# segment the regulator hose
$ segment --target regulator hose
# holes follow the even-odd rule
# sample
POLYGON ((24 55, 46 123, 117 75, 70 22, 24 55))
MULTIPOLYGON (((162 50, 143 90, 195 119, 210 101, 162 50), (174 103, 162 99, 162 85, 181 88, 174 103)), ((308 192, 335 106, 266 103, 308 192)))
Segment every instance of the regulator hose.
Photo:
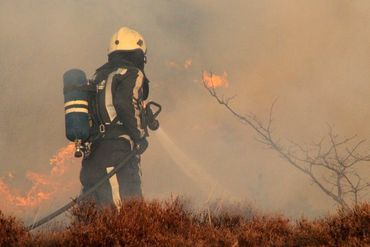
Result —
POLYGON ((115 174, 130 161, 133 157, 137 155, 137 150, 133 151, 123 160, 108 173, 92 187, 84 193, 79 196, 64 206, 60 208, 52 213, 34 223, 26 227, 30 231, 50 221, 61 214, 68 210, 73 206, 77 204, 85 199, 91 194, 99 187, 105 182, 109 179, 115 174))

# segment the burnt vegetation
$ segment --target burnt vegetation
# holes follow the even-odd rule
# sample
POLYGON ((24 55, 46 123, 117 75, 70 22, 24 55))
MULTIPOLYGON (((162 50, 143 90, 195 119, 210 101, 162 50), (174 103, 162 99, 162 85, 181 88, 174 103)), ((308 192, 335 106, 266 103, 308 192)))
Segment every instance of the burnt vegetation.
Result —
POLYGON ((233 214, 233 208, 216 209, 212 208, 203 212, 195 212, 188 209, 187 205, 178 199, 161 202, 157 201, 128 201, 123 203, 118 210, 114 208, 101 209, 92 204, 85 204, 74 208, 71 212, 71 223, 63 229, 52 231, 43 231, 28 232, 21 222, 13 218, 0 214, 0 246, 343 246, 362 246, 370 244, 370 204, 360 204, 350 209, 341 208, 333 215, 314 220, 309 220, 302 218, 298 220, 291 220, 281 215, 264 215, 257 212, 248 207, 244 212, 249 212, 245 215, 241 215, 239 209, 233 214))

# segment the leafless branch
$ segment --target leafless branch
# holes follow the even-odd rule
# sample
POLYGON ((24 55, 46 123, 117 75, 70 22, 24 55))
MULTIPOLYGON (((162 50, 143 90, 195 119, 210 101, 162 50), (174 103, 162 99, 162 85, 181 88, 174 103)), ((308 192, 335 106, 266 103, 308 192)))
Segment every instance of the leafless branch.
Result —
POLYGON ((323 192, 341 206, 346 208, 353 204, 357 204, 362 194, 366 193, 366 190, 370 188, 370 183, 363 180, 356 171, 357 165, 370 161, 370 154, 360 154, 359 151, 367 140, 362 140, 352 143, 357 137, 341 138, 335 133, 330 125, 328 127, 328 136, 321 138, 319 142, 315 143, 306 147, 291 141, 291 146, 288 148, 281 144, 280 140, 274 136, 272 131, 273 115, 273 110, 276 103, 277 99, 272 103, 270 110, 268 119, 266 125, 253 114, 242 115, 230 105, 231 100, 235 100, 235 96, 227 98, 223 96, 219 96, 212 82, 210 87, 203 77, 203 82, 204 86, 209 93, 218 103, 224 107, 238 120, 243 124, 252 128, 256 134, 256 140, 262 144, 278 153, 281 158, 310 178, 311 181, 323 192), (318 174, 324 174, 321 178, 318 174))

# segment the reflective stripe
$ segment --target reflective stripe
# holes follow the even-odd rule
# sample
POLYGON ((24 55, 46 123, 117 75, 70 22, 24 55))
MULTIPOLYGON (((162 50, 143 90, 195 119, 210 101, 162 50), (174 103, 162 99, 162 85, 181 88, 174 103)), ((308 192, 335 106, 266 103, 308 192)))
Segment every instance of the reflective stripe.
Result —
POLYGON ((112 84, 114 75, 119 74, 124 75, 127 71, 127 69, 125 69, 119 68, 119 69, 113 72, 108 76, 105 89, 105 105, 107 113, 108 113, 109 119, 111 122, 117 117, 117 113, 114 106, 113 102, 112 91, 112 84))
POLYGON ((84 100, 72 100, 74 101, 69 101, 64 104, 64 107, 67 107, 73 105, 84 105, 88 106, 88 101, 84 100))
POLYGON ((66 110, 65 109, 65 114, 74 113, 88 113, 88 109, 84 108, 70 108, 66 110))
POLYGON ((105 80, 101 81, 98 85, 98 90, 104 90, 105 85, 106 81, 105 80))
POLYGON ((141 127, 141 121, 140 114, 141 114, 138 101, 139 99, 139 91, 142 86, 143 82, 144 75, 139 69, 138 73, 138 77, 137 77, 133 91, 133 96, 132 103, 134 107, 135 112, 136 126, 140 133, 140 137, 144 137, 145 136, 145 132, 141 127))
POLYGON ((123 138, 129 141, 131 146, 131 149, 133 149, 134 145, 134 143, 130 136, 125 134, 121 135, 120 134, 119 138, 123 138))
MULTIPOLYGON (((119 187, 118 180, 116 174, 114 174, 109 180, 109 182, 111 186, 112 190, 112 194, 114 203, 117 208, 119 207, 120 203, 119 187)), ((108 173, 114 169, 114 167, 107 167, 106 169, 107 173, 108 173)))

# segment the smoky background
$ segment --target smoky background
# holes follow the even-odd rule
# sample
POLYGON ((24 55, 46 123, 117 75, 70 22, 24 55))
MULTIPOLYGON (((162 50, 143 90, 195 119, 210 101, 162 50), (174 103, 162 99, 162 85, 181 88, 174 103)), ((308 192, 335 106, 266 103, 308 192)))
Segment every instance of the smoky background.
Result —
MULTIPOLYGON (((31 185, 25 176, 26 171, 46 172, 50 170, 49 159, 60 148, 67 144, 64 131, 64 115, 62 85, 62 75, 68 69, 81 67, 91 78, 96 68, 106 61, 108 43, 112 34, 121 26, 128 26, 142 33, 148 45, 148 63, 145 70, 151 82, 150 98, 162 104, 164 109, 160 117, 163 134, 150 133, 150 147, 143 157, 142 165, 144 194, 149 198, 167 198, 172 195, 184 195, 204 203, 209 197, 246 199, 265 211, 283 212, 291 216, 317 216, 333 209, 335 204, 303 175, 255 140, 253 131, 242 125, 212 99, 203 88, 201 81, 203 69, 218 74, 228 73, 229 87, 219 89, 221 94, 238 96, 231 102, 240 112, 253 113, 262 118, 267 117, 272 102, 278 97, 274 115, 274 132, 284 139, 303 143, 316 141, 327 133, 327 123, 334 125, 336 132, 344 136, 356 134, 365 139, 370 134, 368 107, 370 64, 370 2, 366 0, 263 0, 255 1, 177 0, 139 1, 57 0, 15 1, 1 0, 0 5, 0 155, 1 159, 0 176, 11 171, 14 175, 10 185, 26 192, 31 185), (196 164, 203 171, 196 177, 189 176, 180 167, 183 162, 196 164)), ((65 180, 78 180, 79 161, 75 161, 73 170, 65 180)), ((59 198, 61 204, 80 191, 78 185, 69 194, 59 198)), ((362 174, 369 178, 370 171, 367 167, 362 174)))

